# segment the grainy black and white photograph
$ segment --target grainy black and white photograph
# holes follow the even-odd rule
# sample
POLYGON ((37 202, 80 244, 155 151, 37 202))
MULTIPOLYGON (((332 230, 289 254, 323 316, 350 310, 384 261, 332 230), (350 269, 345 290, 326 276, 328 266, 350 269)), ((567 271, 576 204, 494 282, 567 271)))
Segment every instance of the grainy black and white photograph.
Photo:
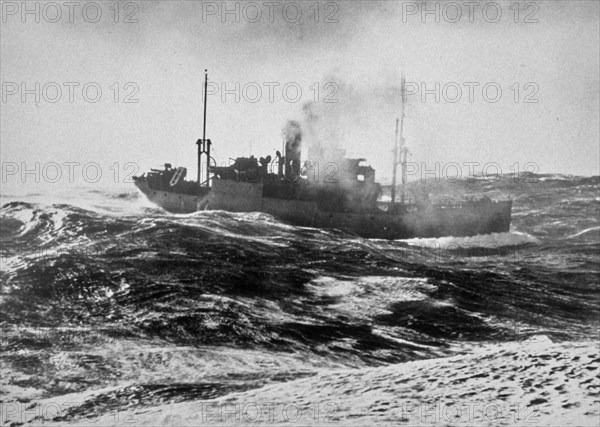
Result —
POLYGON ((274 1, 128 0, 1 0, 0 41, 0 238, 0 426, 599 426, 600 410, 600 1, 422 1, 278 0, 274 1))

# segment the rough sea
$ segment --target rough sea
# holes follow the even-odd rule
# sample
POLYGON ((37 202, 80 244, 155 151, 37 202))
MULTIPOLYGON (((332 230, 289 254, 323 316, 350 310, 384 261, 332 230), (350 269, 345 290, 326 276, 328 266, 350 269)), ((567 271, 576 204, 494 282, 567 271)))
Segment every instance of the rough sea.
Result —
POLYGON ((482 236, 388 241, 364 239, 346 232, 289 226, 266 214, 212 211, 183 215, 170 214, 150 204, 135 188, 114 191, 85 188, 63 193, 2 194, 1 221, 0 307, 1 373, 0 405, 2 425, 323 425, 598 425, 600 414, 599 338, 600 290, 600 177, 529 175, 521 178, 475 179, 430 186, 441 194, 472 194, 514 199, 511 232, 482 236))

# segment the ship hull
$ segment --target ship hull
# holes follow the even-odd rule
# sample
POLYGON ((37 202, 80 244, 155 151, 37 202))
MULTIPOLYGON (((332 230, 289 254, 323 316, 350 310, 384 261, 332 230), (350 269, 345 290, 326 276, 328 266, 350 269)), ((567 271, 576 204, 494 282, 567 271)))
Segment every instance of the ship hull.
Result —
POLYGON ((215 180, 212 189, 203 189, 198 194, 192 195, 151 189, 144 180, 136 180, 135 184, 149 200, 167 210, 176 213, 190 213, 202 210, 221 210, 233 212, 263 212, 294 225, 319 228, 333 228, 351 232, 365 238, 402 239, 419 237, 466 236, 505 232, 509 231, 511 215, 512 200, 447 206, 431 204, 415 206, 403 213, 371 212, 354 213, 350 212, 328 211, 321 209, 315 201, 292 200, 263 197, 262 184, 215 180))

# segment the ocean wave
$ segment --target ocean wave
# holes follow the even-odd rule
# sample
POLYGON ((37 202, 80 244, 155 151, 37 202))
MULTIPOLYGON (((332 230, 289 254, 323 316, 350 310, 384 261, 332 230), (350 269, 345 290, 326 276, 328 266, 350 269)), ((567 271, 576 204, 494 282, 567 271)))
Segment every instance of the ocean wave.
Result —
MULTIPOLYGON (((569 236, 566 237, 570 239, 571 239, 583 236, 587 234, 594 234, 593 238, 594 237, 596 238, 600 237, 600 226, 596 226, 598 227, 591 227, 581 231, 569 236), (598 236, 595 235, 598 234, 598 236)), ((596 241, 600 241, 600 239, 596 239, 596 241)))
POLYGON ((465 237, 456 237, 452 236, 436 238, 417 238, 402 240, 412 246, 416 246, 430 248, 435 248, 442 247, 450 249, 472 248, 476 247, 487 248, 494 248, 511 247, 530 244, 536 244, 540 241, 535 237, 527 233, 520 232, 516 232, 495 233, 465 237))
MULTIPOLYGON (((505 395, 501 382, 512 381, 509 372, 528 357, 510 347, 542 333, 560 346, 553 354, 563 354, 567 345, 597 337, 598 229, 597 179, 553 177, 541 182, 516 186, 506 180, 458 183, 453 192, 503 194, 510 186, 515 201, 511 232, 476 236, 397 240, 364 239, 342 231, 291 226, 263 213, 200 212, 184 215, 170 214, 128 191, 91 190, 61 198, 46 194, 5 203, 1 209, 0 322, 4 350, 2 387, 8 394, 4 401, 31 401, 35 407, 59 396, 79 402, 72 411, 43 420, 62 423, 126 409, 134 402, 156 411, 154 420, 165 415, 165 405, 191 405, 206 400, 229 401, 237 396, 270 396, 284 386, 294 399, 306 399, 305 385, 333 370, 341 372, 325 379, 333 387, 357 377, 386 398, 402 390, 391 383, 405 383, 416 393, 420 384, 391 373, 412 369, 432 370, 461 384, 460 369, 471 370, 498 360, 497 397, 505 395), (500 347, 484 354, 477 351, 492 344, 500 347)), ((356 418, 343 411, 339 421, 383 421, 377 418, 356 418)), ((482 387, 491 380, 485 377, 464 380, 472 387, 482 387)), ((552 399, 535 395, 526 403, 548 401, 552 399)), ((536 363, 546 360, 547 354, 538 353, 536 363)), ((542 340, 539 349, 555 345, 542 340)), ((182 421, 194 421, 188 413, 182 421)))

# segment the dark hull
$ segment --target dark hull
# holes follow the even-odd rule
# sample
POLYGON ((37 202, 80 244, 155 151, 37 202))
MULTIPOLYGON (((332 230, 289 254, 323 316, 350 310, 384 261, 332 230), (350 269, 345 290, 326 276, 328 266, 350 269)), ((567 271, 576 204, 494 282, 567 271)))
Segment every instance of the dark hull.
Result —
POLYGON ((504 232, 509 231, 510 225, 512 201, 489 202, 447 206, 433 205, 411 206, 411 209, 404 213, 366 212, 361 213, 326 211, 318 208, 317 202, 263 197, 262 184, 215 180, 212 189, 202 189, 195 195, 156 190, 151 189, 144 179, 136 179, 135 184, 152 202, 171 212, 178 213, 190 213, 201 210, 221 210, 233 212, 264 212, 294 225, 319 228, 333 228, 348 231, 366 238, 401 239, 420 237, 465 236, 504 232))

